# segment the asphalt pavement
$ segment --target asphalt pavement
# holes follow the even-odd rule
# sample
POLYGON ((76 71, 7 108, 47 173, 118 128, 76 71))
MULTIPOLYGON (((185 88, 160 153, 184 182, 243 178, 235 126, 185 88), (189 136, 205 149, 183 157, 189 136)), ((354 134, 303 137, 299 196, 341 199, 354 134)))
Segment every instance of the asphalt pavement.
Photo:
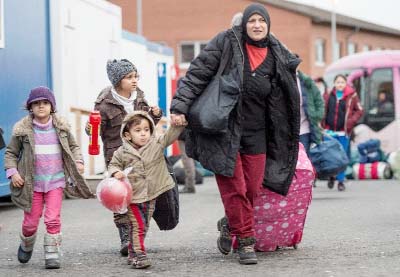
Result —
POLYGON ((26 265, 19 264, 16 255, 23 212, 10 204, 0 203, 0 276, 125 276, 225 276, 379 276, 400 276, 400 182, 395 180, 377 181, 350 181, 345 192, 338 192, 336 186, 333 190, 328 189, 324 181, 319 181, 313 192, 313 199, 309 210, 302 242, 297 250, 290 248, 268 253, 258 253, 259 264, 246 266, 238 264, 236 255, 232 254, 225 256, 220 254, 216 246, 217 233, 216 222, 223 214, 223 209, 214 178, 205 178, 205 184, 197 186, 197 193, 181 195, 181 217, 179 225, 172 231, 159 231, 157 225, 152 221, 146 243, 148 254, 152 261, 152 267, 144 270, 131 269, 126 263, 126 258, 121 257, 118 251, 119 243, 117 230, 113 224, 111 212, 102 207, 96 199, 88 200, 64 200, 62 214, 63 245, 62 268, 57 270, 44 270, 43 249, 43 238, 44 228, 42 220, 32 260, 26 265))

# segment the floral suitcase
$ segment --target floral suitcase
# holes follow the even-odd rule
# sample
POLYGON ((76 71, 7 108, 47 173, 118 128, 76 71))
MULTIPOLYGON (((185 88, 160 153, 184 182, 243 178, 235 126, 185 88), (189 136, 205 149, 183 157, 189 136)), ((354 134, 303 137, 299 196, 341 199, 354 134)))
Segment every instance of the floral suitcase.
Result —
POLYGON ((315 177, 314 169, 306 153, 302 144, 300 143, 298 161, 296 167, 296 172, 286 197, 273 192, 265 188, 261 192, 254 201, 254 210, 256 241, 255 249, 258 251, 274 251, 278 248, 283 247, 292 247, 296 248, 301 241, 306 217, 308 209, 312 196, 312 187, 315 177))

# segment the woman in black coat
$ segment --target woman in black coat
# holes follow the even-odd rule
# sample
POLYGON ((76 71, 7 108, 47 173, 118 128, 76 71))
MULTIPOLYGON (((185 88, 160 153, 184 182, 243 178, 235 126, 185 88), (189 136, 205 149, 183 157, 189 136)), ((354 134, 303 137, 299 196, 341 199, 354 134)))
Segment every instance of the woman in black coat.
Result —
MULTIPOLYGON (((253 201, 262 184, 269 189, 286 196, 293 177, 297 160, 299 133, 299 95, 296 84, 295 72, 300 60, 286 49, 270 32, 270 17, 264 6, 260 4, 250 4, 243 13, 242 20, 230 29, 220 33, 210 41, 198 57, 193 60, 171 103, 171 122, 177 125, 184 124, 189 119, 188 133, 186 139, 186 151, 189 156, 201 162, 204 167, 214 172, 224 206, 226 217, 218 221, 218 228, 221 232, 218 241, 218 248, 224 254, 230 253, 232 241, 231 237, 235 236, 239 243, 239 262, 243 264, 254 264, 258 262, 254 250, 255 240, 253 210, 253 201), (190 107, 206 88, 218 72, 222 71, 218 93, 229 91, 229 95, 237 95, 234 107, 230 113, 226 130, 221 130, 221 134, 207 134, 191 126, 190 107)), ((203 113, 207 113, 206 106, 203 113)))

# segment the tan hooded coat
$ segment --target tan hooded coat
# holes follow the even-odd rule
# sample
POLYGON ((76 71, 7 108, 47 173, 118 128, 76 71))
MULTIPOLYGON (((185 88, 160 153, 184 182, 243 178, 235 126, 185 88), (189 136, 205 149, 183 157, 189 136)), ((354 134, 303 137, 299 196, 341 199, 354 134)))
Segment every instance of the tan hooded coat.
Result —
POLYGON ((155 130, 154 122, 147 112, 140 111, 136 111, 127 115, 123 121, 121 128, 121 135, 123 143, 115 152, 109 165, 108 170, 111 176, 118 171, 122 171, 129 167, 134 167, 127 176, 132 188, 132 198, 131 203, 142 203, 154 199, 164 192, 173 188, 175 184, 169 172, 165 161, 164 152, 165 148, 172 144, 178 137, 184 128, 171 126, 166 133, 162 135, 152 134, 149 142, 144 146, 138 149, 135 148, 132 143, 123 136, 122 131, 129 120, 136 114, 140 114, 148 118, 153 126, 153 130, 155 130))

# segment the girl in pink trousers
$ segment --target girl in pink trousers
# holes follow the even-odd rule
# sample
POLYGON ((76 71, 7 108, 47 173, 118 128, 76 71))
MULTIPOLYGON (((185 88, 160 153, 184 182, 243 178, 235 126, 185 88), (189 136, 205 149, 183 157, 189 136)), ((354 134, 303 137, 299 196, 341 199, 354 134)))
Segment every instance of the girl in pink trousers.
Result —
POLYGON ((55 114, 56 104, 53 93, 45 86, 32 89, 26 103, 26 109, 31 113, 15 124, 10 142, 5 153, 5 166, 7 177, 12 180, 10 185, 12 202, 24 210, 24 217, 22 225, 21 242, 18 251, 18 261, 26 264, 31 258, 36 238, 39 221, 44 211, 44 221, 47 231, 44 236, 45 268, 60 268, 61 223, 60 216, 64 188, 71 195, 84 198, 92 198, 93 194, 86 184, 84 179, 81 175, 84 171, 83 161, 80 149, 71 133, 70 128, 66 120, 55 114))

